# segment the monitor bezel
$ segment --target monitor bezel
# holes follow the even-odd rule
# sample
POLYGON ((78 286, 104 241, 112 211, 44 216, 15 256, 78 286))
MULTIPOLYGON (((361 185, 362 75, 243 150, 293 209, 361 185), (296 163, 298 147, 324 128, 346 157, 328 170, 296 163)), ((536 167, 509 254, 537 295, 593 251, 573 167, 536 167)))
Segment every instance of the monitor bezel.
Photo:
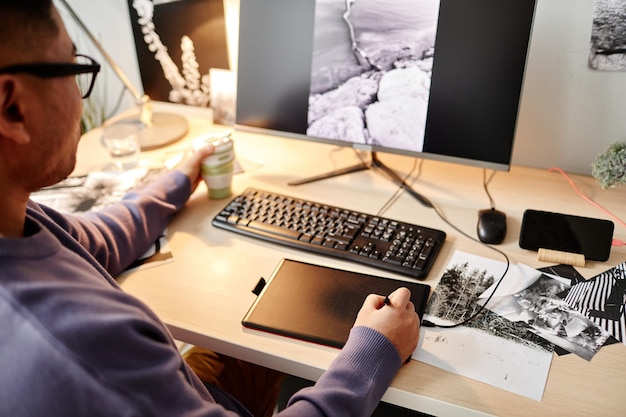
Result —
MULTIPOLYGON (((256 126, 250 123, 242 123, 239 110, 241 101, 239 85, 241 72, 238 73, 237 102, 236 120, 234 126, 236 131, 266 134, 288 138, 357 149, 365 151, 396 154, 419 158, 479 167, 503 171, 508 171, 512 163, 514 146, 516 140, 520 109, 523 95, 523 88, 528 61, 537 0, 508 0, 504 2, 500 0, 440 0, 440 14, 443 7, 447 7, 449 15, 451 7, 457 19, 463 19, 470 12, 476 8, 478 3, 494 14, 490 19, 497 19, 499 14, 505 13, 502 3, 507 3, 506 12, 515 14, 517 9, 510 7, 513 3, 526 11, 525 22, 529 22, 525 28, 526 34, 520 37, 522 44, 518 48, 523 48, 523 54, 518 52, 516 56, 518 73, 514 77, 512 89, 515 102, 509 98, 508 104, 513 107, 509 111, 508 117, 513 117, 507 123, 507 131, 503 149, 504 157, 490 158, 476 154, 470 156, 440 152, 433 152, 425 147, 422 151, 407 150, 382 146, 358 144, 353 142, 313 136, 304 132, 298 132, 293 129, 274 128, 270 126, 256 126), (489 6, 501 5, 500 9, 489 8, 489 6)), ((435 59, 433 67, 433 79, 436 75, 438 55, 435 47, 435 59)), ((243 48, 239 48, 239 65, 246 62, 246 57, 241 55, 243 48)), ((448 26, 458 25, 458 22, 448 21, 448 26)), ((430 124, 425 129, 425 136, 429 134, 430 124)), ((314 6, 315 2, 307 2, 308 7, 314 6)), ((438 32, 436 42, 440 42, 440 36, 438 32)), ((299 2, 290 2, 292 7, 299 2)), ((482 33, 478 36, 486 37, 486 33, 482 33)), ((429 115, 432 110, 429 101, 429 115)))

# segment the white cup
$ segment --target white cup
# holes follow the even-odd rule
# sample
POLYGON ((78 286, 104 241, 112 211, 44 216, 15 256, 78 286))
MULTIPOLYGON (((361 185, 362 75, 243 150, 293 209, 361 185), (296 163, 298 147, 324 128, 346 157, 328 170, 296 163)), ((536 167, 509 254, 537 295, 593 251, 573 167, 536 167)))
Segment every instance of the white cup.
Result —
POLYGON ((139 134, 142 126, 139 122, 127 121, 121 121, 113 124, 109 126, 105 127, 102 140, 112 159, 113 165, 113 169, 120 171, 134 168, 139 165, 140 150, 139 139, 139 134))
POLYGON ((234 168, 234 148, 230 133, 219 135, 210 135, 196 139, 194 145, 196 148, 210 143, 215 147, 215 152, 211 155, 203 160, 201 164, 201 172, 208 189, 209 198, 214 199, 220 199, 228 197, 232 194, 232 179, 234 168))

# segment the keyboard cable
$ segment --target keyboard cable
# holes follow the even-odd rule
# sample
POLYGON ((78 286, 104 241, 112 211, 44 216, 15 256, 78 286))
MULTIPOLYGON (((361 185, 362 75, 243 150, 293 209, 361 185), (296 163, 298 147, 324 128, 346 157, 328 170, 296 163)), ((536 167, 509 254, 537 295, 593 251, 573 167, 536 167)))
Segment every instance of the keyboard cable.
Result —
MULTIPOLYGON (((399 186, 394 193, 383 205, 376 215, 381 216, 395 203, 405 189, 401 186, 399 186)), ((414 176, 409 185, 412 186, 414 182, 418 179, 421 174, 423 159, 419 159, 419 165, 418 162, 418 158, 414 158, 413 166, 409 172, 404 176, 403 181, 405 182, 411 177, 414 171, 418 168, 417 176, 414 176)))
MULTIPOLYGON (((510 267, 510 260, 506 253, 499 249, 491 245, 482 242, 478 239, 462 230, 448 220, 435 204, 431 204, 437 215, 447 224, 456 231, 471 240, 487 247, 503 256, 505 260, 505 269, 487 299, 475 313, 468 318, 458 323, 450 325, 436 324, 428 320, 422 320, 422 326, 426 327, 453 328, 463 326, 477 318, 485 309, 486 305, 488 305, 507 273, 510 267)), ((377 215, 382 215, 399 197, 404 188, 400 185, 394 194, 383 206, 379 211, 377 215)), ((487 180, 486 169, 483 169, 483 187, 489 199, 491 208, 495 208, 494 201, 488 189, 488 184, 495 174, 495 170, 487 180)), ((423 159, 421 159, 419 165, 417 163, 417 158, 415 158, 413 167, 403 180, 406 181, 411 176, 415 169, 419 167, 418 174, 411 180, 409 186, 413 184, 421 174, 423 159)))

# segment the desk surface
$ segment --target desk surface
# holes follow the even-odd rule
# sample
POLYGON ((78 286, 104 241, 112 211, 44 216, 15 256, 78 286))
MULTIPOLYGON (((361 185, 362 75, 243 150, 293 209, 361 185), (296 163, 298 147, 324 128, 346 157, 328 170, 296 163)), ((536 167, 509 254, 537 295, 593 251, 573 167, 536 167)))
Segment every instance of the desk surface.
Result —
MULTIPOLYGON (((168 238, 175 262, 129 274, 121 279, 123 289, 148 303, 169 327, 175 338, 311 380, 317 379, 337 354, 335 349, 242 328, 240 322, 255 298, 251 291, 260 277, 268 277, 280 260, 286 258, 400 279, 407 278, 379 270, 266 243, 214 228, 210 222, 227 200, 208 200, 205 187, 203 183, 168 229, 168 238)), ((539 402, 415 361, 403 367, 382 400, 434 415, 475 416, 479 415, 536 416, 571 415, 622 415, 626 407, 626 398, 621 389, 626 378, 626 347, 618 344, 602 348, 590 363, 574 355, 554 356, 543 399, 539 402)), ((315 175, 360 162, 354 150, 290 139, 238 132, 234 136, 237 158, 245 172, 235 175, 233 186, 236 194, 250 186, 371 213, 378 212, 398 188, 380 173, 364 171, 301 186, 288 186, 287 182, 315 175)), ((497 172, 488 186, 497 208, 507 213, 509 233, 499 249, 506 252, 513 263, 520 262, 536 268, 548 265, 537 261, 537 253, 520 249, 517 243, 523 211, 528 208, 602 218, 609 218, 579 197, 561 175, 543 170, 515 166, 508 172, 497 172)), ((430 198, 452 223, 469 234, 474 235, 478 211, 490 205, 483 187, 483 169, 425 160, 413 187, 430 198)), ((460 235, 439 218, 434 211, 423 206, 407 194, 402 194, 383 216, 445 230, 449 236, 426 282, 434 289, 454 250, 460 250, 501 261, 501 255, 460 235)), ((623 218, 626 189, 602 190, 591 177, 574 175, 573 179, 584 194, 623 218)), ((77 173, 98 169, 108 160, 99 140, 100 133, 97 129, 85 135, 79 147, 77 173)), ((223 131, 223 127, 212 125, 206 118, 191 116, 189 135, 166 152, 170 155, 181 150, 200 134, 223 131)), ((588 278, 626 260, 626 247, 613 248, 607 263, 590 262, 578 271, 588 278)), ((402 174, 412 170, 415 159, 383 153, 379 158, 402 174)), ((616 224, 615 238, 626 241, 626 229, 616 224)), ((145 158, 160 158, 164 151, 145 152, 145 158)))

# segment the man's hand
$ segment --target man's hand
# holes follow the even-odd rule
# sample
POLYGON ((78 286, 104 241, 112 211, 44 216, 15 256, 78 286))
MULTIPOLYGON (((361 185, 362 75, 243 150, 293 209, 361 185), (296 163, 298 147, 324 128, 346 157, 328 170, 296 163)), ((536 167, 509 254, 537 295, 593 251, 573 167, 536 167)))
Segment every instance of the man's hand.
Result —
POLYGON ((202 178, 200 166, 202 161, 213 153, 215 149, 213 145, 209 144, 194 151, 192 155, 183 160, 176 168, 177 169, 189 177, 192 187, 192 192, 196 189, 202 178))
POLYGON ((403 360, 409 358, 417 346, 419 334, 419 317, 415 311, 415 307, 410 298, 410 292, 407 288, 401 287, 388 296, 388 304, 385 303, 385 296, 371 294, 367 297, 361 309, 358 314, 355 322, 355 326, 366 326, 378 331, 388 338, 395 347, 403 360))

